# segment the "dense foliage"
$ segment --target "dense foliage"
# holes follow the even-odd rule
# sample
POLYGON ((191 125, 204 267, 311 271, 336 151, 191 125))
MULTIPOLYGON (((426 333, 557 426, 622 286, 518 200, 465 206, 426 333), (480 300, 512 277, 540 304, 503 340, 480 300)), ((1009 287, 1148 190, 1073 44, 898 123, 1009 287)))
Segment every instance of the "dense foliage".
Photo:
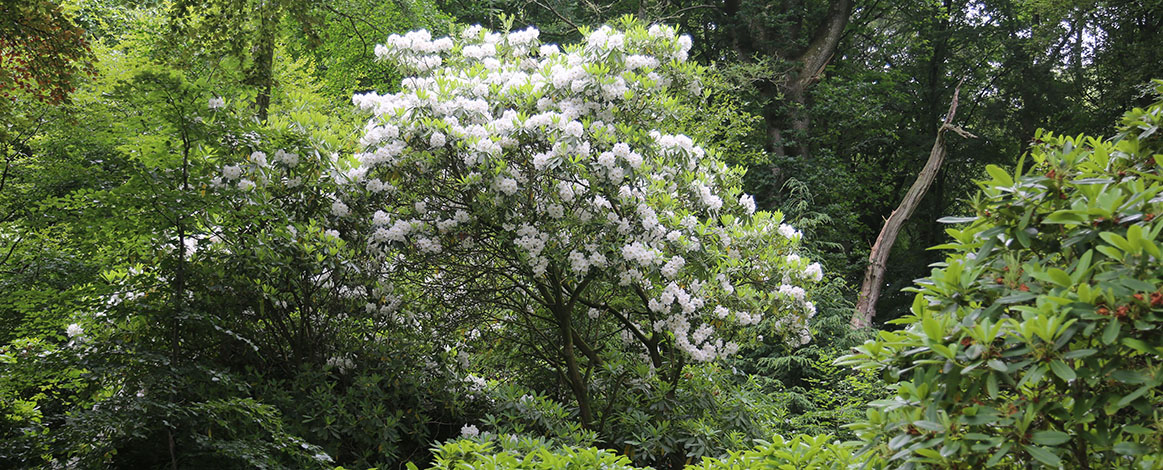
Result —
POLYGON ((1015 174, 991 165, 980 195, 970 202, 976 216, 944 219, 953 223, 971 222, 966 228, 948 230, 954 242, 938 246, 953 253, 918 286, 911 315, 899 321, 909 326, 901 331, 884 333, 841 362, 882 370, 888 379, 897 382, 897 397, 872 403, 867 422, 858 424, 857 433, 869 450, 897 463, 950 468, 992 467, 1021 468, 1034 461, 1056 469, 1069 461, 1072 468, 1158 468, 1163 439, 1160 360, 1163 344, 1158 332, 1163 316, 1163 255, 1158 244, 1163 224, 1156 216, 1163 208, 1159 127, 1163 120, 1163 104, 1127 112, 1114 139, 1037 134, 1028 171, 1020 162, 1015 174))
POLYGON ((1160 461, 1160 266, 1159 105, 1142 87, 1158 69, 1159 5, 1132 2, 928 1, 629 2, 284 0, 0 0, 0 270, 0 468, 731 468, 1158 468, 1160 461), (953 86, 964 77, 957 123, 982 138, 949 141, 947 164, 896 247, 874 331, 849 327, 866 249, 932 143, 953 86), (1061 135, 1101 135, 1118 113, 1133 107, 1110 138, 1061 135), (989 163, 977 193, 971 180, 989 163))

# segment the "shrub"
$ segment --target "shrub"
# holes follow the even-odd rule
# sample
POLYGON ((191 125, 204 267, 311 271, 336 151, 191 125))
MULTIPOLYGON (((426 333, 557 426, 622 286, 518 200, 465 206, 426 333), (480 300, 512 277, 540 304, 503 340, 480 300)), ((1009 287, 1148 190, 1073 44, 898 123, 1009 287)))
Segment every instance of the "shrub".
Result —
POLYGON ((454 440, 438 445, 434 450, 435 457, 431 470, 451 470, 465 468, 482 468, 522 470, 559 469, 579 469, 635 470, 629 459, 606 450, 568 446, 554 448, 545 440, 534 438, 510 436, 483 435, 478 438, 469 438, 454 440))
MULTIPOLYGON (((492 360, 557 400, 575 405, 577 422, 613 444, 618 437, 607 428, 613 414, 636 405, 634 397, 647 396, 673 401, 691 375, 689 364, 713 362, 734 355, 744 343, 758 336, 749 328, 768 318, 769 341, 801 344, 811 339, 806 322, 816 311, 805 290, 822 277, 821 266, 797 255, 801 234, 775 213, 757 211, 753 197, 740 192, 741 170, 725 164, 714 149, 667 127, 683 115, 682 102, 700 94, 699 67, 686 61, 691 39, 670 28, 623 19, 617 25, 586 32, 585 43, 566 46, 541 45, 536 28, 498 34, 471 26, 450 37, 434 39, 425 30, 392 37, 376 53, 410 73, 397 94, 356 96, 354 101, 373 112, 362 140, 366 150, 336 163, 351 167, 342 175, 326 175, 340 182, 331 198, 329 225, 346 245, 367 247, 381 264, 376 272, 403 291, 398 316, 413 316, 460 329, 479 362, 492 360)), ((661 402, 645 420, 664 421, 682 409, 661 402)), ((667 446, 665 457, 681 463, 686 456, 681 447, 667 446)))
POLYGON ((770 442, 759 441, 754 449, 743 452, 734 452, 724 459, 704 459, 700 464, 686 467, 690 470, 731 470, 776 469, 823 470, 830 469, 846 469, 862 463, 863 459, 852 452, 857 445, 851 442, 845 443, 838 442, 831 435, 799 435, 787 440, 778 435, 770 442))
MULTIPOLYGON (((501 470, 593 469, 624 470, 637 470, 626 457, 602 449, 567 446, 555 447, 541 439, 504 435, 482 435, 478 437, 463 438, 438 445, 434 450, 436 457, 431 470, 445 470, 467 468, 487 468, 501 470)), ((700 463, 686 466, 687 470, 748 470, 793 468, 803 470, 845 469, 863 462, 851 452, 855 444, 838 442, 828 435, 813 436, 801 435, 790 439, 775 436, 771 442, 759 441, 754 449, 733 453, 722 459, 704 458, 700 463)))
POLYGON ((1163 149, 1157 129, 1163 121, 1163 104, 1127 112, 1114 139, 1061 136, 1040 132, 1030 155, 1034 163, 1027 172, 1020 162, 1015 176, 993 165, 979 195, 971 201, 976 216, 944 220, 969 225, 948 231, 954 241, 936 248, 951 250, 950 256, 917 286, 911 315, 901 320, 906 330, 882 333, 841 362, 880 370, 896 384, 896 398, 874 402, 866 421, 855 426, 868 451, 886 458, 897 468, 1031 468, 1158 468, 1163 462, 1163 407, 1161 401, 1163 338, 1163 262, 1158 237, 1163 228, 1160 168, 1163 149))

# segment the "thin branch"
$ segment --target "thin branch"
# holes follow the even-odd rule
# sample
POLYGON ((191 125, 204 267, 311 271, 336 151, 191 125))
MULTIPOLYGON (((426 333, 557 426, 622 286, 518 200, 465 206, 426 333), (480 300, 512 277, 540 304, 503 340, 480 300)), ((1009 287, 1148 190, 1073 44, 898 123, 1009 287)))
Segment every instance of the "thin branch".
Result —
POLYGON ((575 31, 580 31, 580 27, 572 21, 563 15, 551 6, 545 3, 535 0, 531 2, 546 9, 547 9, 560 19, 568 24, 573 27, 575 31))
POLYGON ((658 22, 665 22, 676 19, 683 13, 693 10, 700 9, 717 9, 718 5, 703 4, 705 5, 694 5, 682 8, 671 13, 669 15, 660 17, 655 19, 658 22))
POLYGON ((13 254, 14 250, 20 243, 23 239, 23 236, 19 237, 12 243, 3 259, 0 259, 0 266, 6 264, 13 254))
MULTIPOLYGON (((368 44, 362 33, 359 29, 355 22, 355 18, 345 13, 341 12, 333 7, 325 4, 324 7, 333 13, 347 19, 351 25, 352 29, 360 39, 363 49, 363 54, 367 56, 368 48, 368 44)), ((374 25, 361 18, 362 21, 370 26, 378 33, 383 33, 374 25)))

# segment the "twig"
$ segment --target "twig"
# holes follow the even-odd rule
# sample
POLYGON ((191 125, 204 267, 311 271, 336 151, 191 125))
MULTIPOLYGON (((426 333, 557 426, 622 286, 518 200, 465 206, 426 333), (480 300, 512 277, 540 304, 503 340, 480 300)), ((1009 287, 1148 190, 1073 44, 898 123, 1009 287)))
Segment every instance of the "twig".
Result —
POLYGON ((580 31, 580 27, 572 21, 563 15, 551 6, 545 3, 535 0, 531 3, 533 3, 549 10, 560 19, 568 24, 573 27, 575 31, 580 31))

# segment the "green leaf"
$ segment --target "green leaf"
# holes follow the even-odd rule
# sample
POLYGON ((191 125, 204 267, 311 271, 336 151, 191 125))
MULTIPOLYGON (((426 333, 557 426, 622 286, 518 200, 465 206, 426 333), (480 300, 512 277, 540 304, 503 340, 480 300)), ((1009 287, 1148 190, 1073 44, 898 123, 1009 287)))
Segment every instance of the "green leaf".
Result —
POLYGON ((1002 361, 998 359, 992 359, 988 361, 989 367, 995 370, 1003 373, 1008 372, 1008 368, 1006 364, 1002 361))
POLYGON ((1050 362, 1050 369, 1060 378, 1068 382, 1075 379, 1076 375, 1073 369, 1060 360, 1056 359, 1050 362))
POLYGON ((950 216, 946 216, 948 217, 943 217, 937 220, 938 223, 947 224, 955 224, 971 222, 975 221, 980 218, 976 216, 962 217, 950 216))
POLYGON ((1049 466, 1057 468, 1061 465, 1061 460, 1058 456, 1042 447, 1027 445, 1023 445, 1023 448, 1033 457, 1037 460, 1049 466))
POLYGON ((930 346, 933 351, 944 357, 948 359, 954 359, 955 357, 953 350, 943 344, 938 343, 934 343, 930 345, 930 346))
POLYGON ((1071 276, 1071 281, 1075 284, 1080 283, 1090 267, 1093 256, 1093 250, 1088 250, 1080 258, 1071 276))
POLYGON ((1086 223, 1088 219, 1085 213, 1081 211, 1069 210, 1059 210, 1048 215, 1042 219, 1042 223, 1049 224, 1056 224, 1077 225, 1086 223))
POLYGON ((1111 373, 1112 378, 1122 383, 1129 384, 1141 384, 1146 382, 1149 380, 1149 376, 1138 371, 1128 370, 1117 370, 1111 373))
POLYGON ((1123 431, 1135 435, 1143 435, 1152 434, 1154 431, 1146 427, 1139 425, 1128 425, 1123 428, 1123 431))
POLYGON ((1072 180, 1070 183, 1079 185, 1100 184, 1110 184, 1116 181, 1108 177, 1093 177, 1091 178, 1084 178, 1072 180))
POLYGON ((1122 344, 1144 354, 1150 354, 1154 353, 1154 349, 1150 345, 1143 341, 1135 338, 1126 337, 1121 340, 1122 344))
POLYGON ((1033 433, 1032 440, 1039 445, 1044 445, 1055 446, 1066 442, 1071 439, 1069 434, 1059 431, 1041 431, 1033 433))
POLYGON ((907 434, 898 434, 889 441, 888 445, 890 450, 895 450, 899 449, 912 440, 911 436, 907 434))
POLYGON ((1050 268, 1047 273, 1052 281, 1059 286, 1069 288, 1073 283, 1069 275, 1064 270, 1057 268, 1050 268))
POLYGON ((1126 239, 1132 248, 1137 252, 1141 251, 1144 239, 1143 234, 1143 227, 1140 225, 1132 225, 1128 228, 1126 239))
POLYGON ((987 467, 993 467, 997 465, 1008 453, 1012 445, 1008 443, 1002 446, 999 450, 992 455, 985 465, 987 467))
POLYGON ((1120 409, 1125 406, 1136 400, 1142 396, 1147 392, 1153 388, 1151 384, 1147 384, 1137 389, 1131 393, 1123 397, 1115 406, 1120 409))
POLYGON ((1078 350, 1073 350, 1063 354, 1063 359, 1075 359, 1087 357, 1093 355, 1098 352, 1093 349, 1080 349, 1078 350))
POLYGON ((999 393, 999 387, 997 378, 996 374, 991 373, 987 375, 986 382, 987 390, 989 394, 990 398, 996 399, 999 393))
POLYGON ((1104 344, 1108 345, 1113 344, 1119 333, 1120 327, 1119 321, 1116 318, 1111 321, 1104 330, 1101 339, 1104 344))
POLYGON ((1146 454, 1148 450, 1147 447, 1137 443, 1129 442, 1119 442, 1113 446, 1113 450, 1117 453, 1122 455, 1137 456, 1146 454))
POLYGON ((999 298, 998 298, 996 302, 1002 304, 1011 304, 1023 302, 1033 299, 1037 297, 1035 294, 1028 292, 1019 292, 999 298))
POLYGON ((1116 248, 1108 245, 1100 245, 1094 248, 1104 254, 1110 258, 1116 260, 1120 260, 1124 257, 1124 253, 1116 248))
POLYGON ((1128 241, 1128 240, 1117 234, 1112 232, 1101 232, 1099 235, 1104 241, 1120 249, 1124 252, 1134 252, 1132 245, 1128 241))
POLYGON ((1008 172, 1001 168, 995 165, 988 165, 985 170, 999 186, 1013 186, 1013 180, 1008 172))
POLYGON ((922 327, 927 337, 934 340, 940 340, 944 336, 940 325, 930 312, 926 311, 922 316, 922 327))

